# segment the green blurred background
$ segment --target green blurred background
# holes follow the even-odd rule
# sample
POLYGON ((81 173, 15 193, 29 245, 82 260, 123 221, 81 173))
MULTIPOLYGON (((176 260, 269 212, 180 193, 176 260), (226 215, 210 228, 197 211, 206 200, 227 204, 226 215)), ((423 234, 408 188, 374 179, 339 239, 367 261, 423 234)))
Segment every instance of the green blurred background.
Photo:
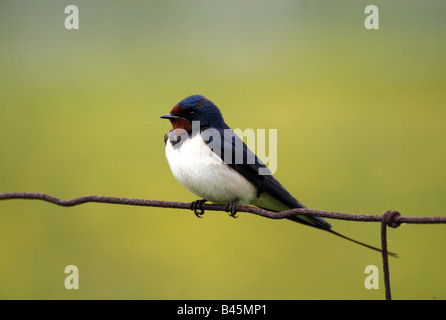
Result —
MULTIPOLYGON (((7 1, 0 2, 0 192, 26 191, 46 193, 67 199, 90 194, 164 200, 191 201, 197 199, 174 179, 165 159, 163 137, 171 124, 158 118, 186 96, 201 93, 219 105, 228 124, 233 128, 278 129, 278 169, 275 176, 302 202, 311 208, 354 213, 379 214, 393 208, 408 216, 446 215, 446 125, 446 1, 187 1, 7 1), (71 3, 79 6, 80 30, 64 29, 65 7, 71 3), (369 4, 376 4, 380 11, 380 30, 366 30, 364 8, 369 4)), ((372 264, 382 268, 380 254, 320 231, 286 221, 275 221, 244 213, 234 220, 222 212, 209 212, 199 220, 190 211, 101 204, 87 204, 67 209, 40 201, 10 200, 0 202, 0 299, 384 299, 382 272, 379 290, 365 290, 365 266, 372 264), (64 268, 71 264, 79 266, 80 290, 66 290, 64 268)), ((390 260, 392 292, 395 299, 446 299, 446 225, 405 225, 389 232, 389 247, 401 256, 390 260)), ((330 220, 337 231, 379 247, 379 224, 330 220)))

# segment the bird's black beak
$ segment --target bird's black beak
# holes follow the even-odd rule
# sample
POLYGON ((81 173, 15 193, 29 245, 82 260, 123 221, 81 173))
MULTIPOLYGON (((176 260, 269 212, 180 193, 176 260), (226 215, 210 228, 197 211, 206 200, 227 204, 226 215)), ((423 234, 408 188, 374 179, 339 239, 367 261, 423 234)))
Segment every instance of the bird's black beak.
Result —
POLYGON ((170 113, 168 114, 163 115, 159 118, 166 119, 182 119, 182 117, 177 116, 170 113))

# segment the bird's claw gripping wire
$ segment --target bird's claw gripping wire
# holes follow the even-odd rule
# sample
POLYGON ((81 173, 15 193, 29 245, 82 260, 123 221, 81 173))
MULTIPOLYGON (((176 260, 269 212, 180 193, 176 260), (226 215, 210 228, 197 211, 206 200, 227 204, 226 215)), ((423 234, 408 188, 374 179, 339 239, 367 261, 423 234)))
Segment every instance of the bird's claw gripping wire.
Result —
POLYGON ((229 212, 229 216, 234 217, 232 218, 237 218, 236 213, 237 213, 236 206, 239 201, 239 199, 237 199, 233 201, 228 203, 225 208, 225 211, 228 212, 229 212))
POLYGON ((191 202, 190 207, 191 210, 193 210, 195 215, 199 218, 205 213, 205 211, 202 207, 202 205, 208 200, 204 199, 199 199, 201 200, 198 200, 191 202))

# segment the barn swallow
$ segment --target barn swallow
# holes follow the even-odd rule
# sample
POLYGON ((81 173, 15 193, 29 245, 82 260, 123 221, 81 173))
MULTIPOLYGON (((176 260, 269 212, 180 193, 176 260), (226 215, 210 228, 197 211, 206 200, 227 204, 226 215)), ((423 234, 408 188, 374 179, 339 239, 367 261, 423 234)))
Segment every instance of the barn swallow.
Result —
MULTIPOLYGON (((169 114, 161 116, 162 119, 169 119, 173 128, 167 132, 164 138, 166 157, 174 177, 184 186, 193 193, 202 199, 191 202, 191 208, 199 218, 204 212, 200 206, 207 201, 217 204, 225 204, 227 212, 234 217, 236 213, 236 204, 243 205, 253 205, 267 210, 279 212, 296 208, 306 208, 294 197, 275 179, 267 167, 226 124, 218 107, 212 102, 201 95, 193 95, 184 99, 173 107, 169 114)), ((330 223, 319 217, 302 215, 287 218, 290 220, 319 229, 324 230, 348 240, 380 252, 380 249, 350 238, 332 230, 330 223)))

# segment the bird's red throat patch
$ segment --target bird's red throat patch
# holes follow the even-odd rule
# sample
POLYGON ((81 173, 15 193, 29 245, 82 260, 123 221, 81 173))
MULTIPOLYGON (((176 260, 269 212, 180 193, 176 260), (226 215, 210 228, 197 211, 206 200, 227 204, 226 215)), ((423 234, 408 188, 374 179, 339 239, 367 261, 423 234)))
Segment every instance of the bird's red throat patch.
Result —
MULTIPOLYGON (((179 118, 172 118, 170 119, 169 119, 172 125, 173 129, 182 129, 188 131, 192 130, 192 128, 191 124, 187 119, 179 118)), ((173 115, 178 116, 181 112, 187 108, 183 107, 182 107, 177 104, 172 109, 170 113, 173 115)))

